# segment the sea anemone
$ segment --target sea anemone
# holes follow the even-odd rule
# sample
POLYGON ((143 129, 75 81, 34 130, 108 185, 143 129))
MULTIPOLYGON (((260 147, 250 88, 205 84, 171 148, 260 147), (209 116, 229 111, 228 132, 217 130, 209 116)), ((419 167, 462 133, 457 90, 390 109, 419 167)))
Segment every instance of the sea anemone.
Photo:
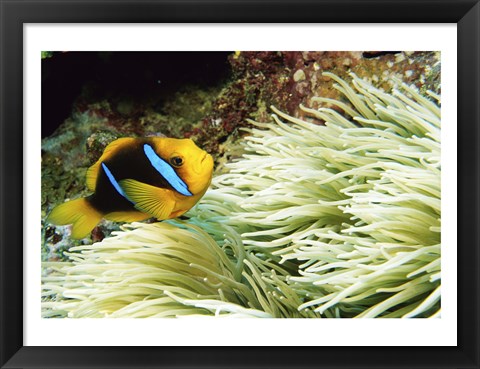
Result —
POLYGON ((68 254, 72 262, 67 265, 63 263, 44 263, 49 273, 43 278, 44 317, 66 316, 71 317, 167 317, 186 315, 202 315, 209 314, 250 317, 301 316, 313 316, 308 311, 301 313, 297 312, 298 299, 293 303, 274 303, 275 291, 262 281, 261 270, 267 270, 268 263, 251 257, 247 261, 240 237, 229 226, 219 224, 214 234, 222 240, 218 241, 197 226, 178 221, 151 224, 135 223, 123 227, 127 230, 93 245, 73 247, 68 254))
POLYGON ((189 220, 147 224, 137 223, 125 226, 125 231, 94 245, 76 247, 70 250, 71 264, 49 263, 43 280, 44 316, 147 317, 191 315, 196 314, 261 317, 437 317, 440 313, 440 176, 440 96, 430 93, 424 97, 414 88, 395 80, 393 90, 387 94, 352 74, 352 85, 330 73, 323 73, 338 83, 334 86, 346 96, 346 102, 317 97, 311 101, 325 107, 317 109, 302 107, 306 119, 293 118, 273 108, 273 121, 269 123, 253 122, 244 143, 246 152, 240 160, 228 164, 229 172, 214 177, 212 187, 197 206, 188 213, 189 220))

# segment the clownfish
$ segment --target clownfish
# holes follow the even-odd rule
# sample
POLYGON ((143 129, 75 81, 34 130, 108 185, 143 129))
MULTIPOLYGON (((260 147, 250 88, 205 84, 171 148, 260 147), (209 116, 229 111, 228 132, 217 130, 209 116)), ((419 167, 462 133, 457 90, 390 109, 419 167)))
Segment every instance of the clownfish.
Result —
POLYGON ((107 146, 98 161, 87 170, 86 181, 88 189, 94 192, 91 196, 69 201, 54 207, 45 221, 58 225, 73 224, 71 237, 78 239, 86 237, 99 222, 103 218, 114 221, 130 222, 143 220, 153 217, 162 220, 179 217, 195 205, 205 193, 211 182, 213 170, 213 157, 200 148, 190 139, 148 137, 146 138, 121 138, 114 141, 107 146))

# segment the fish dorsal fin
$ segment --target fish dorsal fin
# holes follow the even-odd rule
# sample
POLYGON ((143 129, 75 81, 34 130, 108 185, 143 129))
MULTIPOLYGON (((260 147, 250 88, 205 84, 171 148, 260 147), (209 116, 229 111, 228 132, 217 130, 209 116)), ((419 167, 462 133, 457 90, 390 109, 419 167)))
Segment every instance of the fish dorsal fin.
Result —
POLYGON ((87 188, 91 191, 95 191, 96 183, 99 173, 101 167, 101 163, 107 160, 113 156, 119 149, 135 141, 135 138, 120 138, 115 140, 108 144, 101 156, 96 163, 91 166, 87 171, 86 176, 86 180, 87 188))
POLYGON ((123 189, 128 199, 135 204, 136 209, 142 212, 150 214, 160 220, 168 219, 173 211, 175 205, 175 201, 171 190, 161 188, 153 186, 131 179, 120 180, 119 184, 123 189))
POLYGON ((96 183, 96 182, 100 168, 101 163, 102 162, 98 161, 88 169, 86 175, 86 182, 87 188, 91 191, 95 191, 96 183))

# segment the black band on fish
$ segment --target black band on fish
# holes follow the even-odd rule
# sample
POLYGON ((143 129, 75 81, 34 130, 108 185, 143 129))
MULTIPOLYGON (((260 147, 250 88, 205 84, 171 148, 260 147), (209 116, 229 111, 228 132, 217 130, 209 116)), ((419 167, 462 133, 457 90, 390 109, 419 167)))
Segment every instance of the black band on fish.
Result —
POLYGON ((105 163, 102 162, 102 167, 110 182, 119 194, 129 201, 133 204, 135 203, 133 202, 129 199, 128 198, 123 190, 117 181, 114 176, 108 168, 105 163))
POLYGON ((144 152, 147 157, 152 165, 165 179, 176 191, 185 196, 193 196, 193 194, 188 190, 188 186, 186 184, 178 175, 171 165, 158 156, 151 146, 147 144, 144 144, 144 152))

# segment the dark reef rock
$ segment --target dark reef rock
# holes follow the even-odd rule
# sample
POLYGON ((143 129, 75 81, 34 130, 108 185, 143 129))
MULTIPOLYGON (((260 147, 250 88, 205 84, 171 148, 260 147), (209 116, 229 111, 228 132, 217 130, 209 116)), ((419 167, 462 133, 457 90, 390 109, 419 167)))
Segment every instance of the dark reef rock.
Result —
POLYGON ((409 84, 414 84, 422 90, 429 89, 439 93, 440 83, 440 54, 433 52, 371 52, 367 59, 362 52, 237 52, 229 56, 229 61, 232 68, 232 79, 223 89, 214 102, 212 110, 186 135, 196 140, 219 158, 226 154, 226 147, 221 144, 231 137, 237 138, 241 135, 239 128, 248 126, 247 118, 260 121, 268 121, 270 113, 269 107, 273 105, 291 115, 302 118, 303 114, 298 105, 317 106, 309 101, 312 96, 321 96, 336 99, 343 99, 340 93, 331 87, 333 82, 330 78, 322 76, 323 72, 328 71, 348 80, 350 71, 363 78, 367 78, 375 85, 386 90, 391 88, 391 77, 395 76, 409 84))

